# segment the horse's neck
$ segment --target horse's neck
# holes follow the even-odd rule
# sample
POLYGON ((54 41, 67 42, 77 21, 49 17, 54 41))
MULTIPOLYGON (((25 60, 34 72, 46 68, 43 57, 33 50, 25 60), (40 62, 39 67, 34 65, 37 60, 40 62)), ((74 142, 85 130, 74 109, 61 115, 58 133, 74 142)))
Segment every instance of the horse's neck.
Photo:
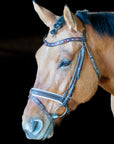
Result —
POLYGON ((103 37, 98 34, 95 30, 93 30, 91 26, 86 26, 87 43, 88 47, 92 53, 94 57, 96 63, 99 69, 101 76, 100 82, 99 83, 104 89, 113 94, 114 94, 114 36, 113 38, 106 35, 103 37))

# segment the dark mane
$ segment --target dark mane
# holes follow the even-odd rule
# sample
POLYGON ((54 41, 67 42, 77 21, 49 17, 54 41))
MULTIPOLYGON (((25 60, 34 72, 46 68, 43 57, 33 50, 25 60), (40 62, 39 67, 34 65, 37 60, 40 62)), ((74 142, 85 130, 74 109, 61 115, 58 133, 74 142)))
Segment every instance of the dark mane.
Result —
POLYGON ((76 16, 84 23, 92 26, 100 35, 104 35, 106 33, 109 35, 107 36, 113 37, 114 35, 114 13, 103 12, 95 13, 90 13, 86 10, 82 10, 84 11, 78 11, 76 12, 76 16))
MULTIPOLYGON (((91 13, 86 10, 82 10, 84 11, 78 11, 76 12, 76 16, 85 24, 91 25, 99 34, 103 36, 106 32, 108 35, 108 36, 113 37, 114 35, 114 13, 102 12, 96 13, 98 12, 94 13, 91 13)), ((50 33, 52 34, 56 34, 59 29, 65 24, 65 21, 63 16, 61 16, 56 22, 53 27, 53 29, 50 33)))

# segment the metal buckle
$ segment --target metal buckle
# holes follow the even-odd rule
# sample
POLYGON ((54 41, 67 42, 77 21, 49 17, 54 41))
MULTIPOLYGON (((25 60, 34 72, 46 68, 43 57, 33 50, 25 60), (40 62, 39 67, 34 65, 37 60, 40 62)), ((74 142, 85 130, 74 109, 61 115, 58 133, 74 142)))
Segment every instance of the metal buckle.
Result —
POLYGON ((51 115, 52 118, 55 119, 60 118, 66 115, 69 111, 68 105, 67 107, 66 105, 65 110, 63 114, 59 115, 57 115, 57 111, 62 105, 64 107, 62 104, 60 105, 56 108, 54 113, 52 114, 51 115))

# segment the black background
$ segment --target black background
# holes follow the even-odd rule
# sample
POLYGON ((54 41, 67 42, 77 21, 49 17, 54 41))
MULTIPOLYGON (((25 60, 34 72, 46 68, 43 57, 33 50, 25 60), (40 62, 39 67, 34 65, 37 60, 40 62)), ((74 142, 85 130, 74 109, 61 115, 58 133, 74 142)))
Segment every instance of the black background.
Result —
MULTIPOLYGON (((114 136, 113 132, 114 128, 114 120, 110 108, 110 95, 101 88, 99 87, 97 92, 95 96, 88 102, 79 106, 76 111, 73 112, 62 121, 61 125, 55 128, 55 133, 53 138, 43 142, 39 141, 27 140, 23 131, 21 127, 21 119, 23 111, 27 102, 27 98, 29 90, 32 86, 34 82, 37 69, 37 67, 34 56, 36 50, 22 51, 15 51, 15 47, 11 54, 10 51, 10 46, 8 50, 4 50, 0 44, 0 80, 1 89, 0 93, 1 101, 0 107, 1 115, 1 128, 0 128, 2 136, 1 135, 2 142, 5 141, 16 143, 31 144, 41 143, 52 144, 64 143, 69 141, 73 143, 78 143, 85 142, 83 143, 91 142, 89 143, 100 142, 106 142, 110 143, 113 142, 114 136)), ((42 38, 43 36, 48 30, 44 24, 40 20, 33 8, 32 1, 30 0, 16 0, 18 1, 10 0, 11 1, 5 0, 0 2, 0 43, 4 43, 7 44, 9 40, 15 40, 15 38, 24 38, 33 37, 37 36, 42 38)), ((89 1, 65 0, 59 1, 51 0, 36 0, 39 4, 49 9, 58 15, 62 15, 64 6, 66 3, 75 14, 76 10, 88 9, 90 11, 114 11, 113 6, 113 1, 109 2, 105 1, 89 1)), ((24 50, 24 47, 19 48, 24 50)))

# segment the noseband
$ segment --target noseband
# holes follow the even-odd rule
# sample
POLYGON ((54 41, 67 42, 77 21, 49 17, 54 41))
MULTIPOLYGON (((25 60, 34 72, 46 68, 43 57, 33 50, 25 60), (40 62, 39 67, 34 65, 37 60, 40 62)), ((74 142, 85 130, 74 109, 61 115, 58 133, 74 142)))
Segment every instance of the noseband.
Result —
POLYGON ((80 41, 82 44, 82 46, 78 55, 78 56, 74 72, 68 87, 67 86, 67 90, 61 95, 54 93, 46 91, 40 89, 34 88, 31 89, 30 92, 29 98, 33 100, 33 101, 44 113, 50 120, 52 122, 54 122, 54 118, 55 119, 62 117, 69 112, 68 103, 71 98, 74 91, 77 80, 80 78, 80 75, 84 59, 85 53, 86 49, 87 50, 89 57, 93 65, 93 67, 97 75, 98 79, 100 78, 100 73, 96 65, 93 57, 88 48, 86 44, 86 37, 85 26, 83 29, 83 37, 73 37, 64 39, 56 42, 50 43, 45 40, 45 37, 43 40, 45 45, 49 47, 53 47, 67 43, 73 41, 80 41), (52 114, 51 114, 46 110, 44 106, 38 98, 40 98, 39 97, 55 101, 61 104, 56 108, 54 113, 52 114), (63 114, 61 115, 57 115, 57 111, 61 106, 65 107, 65 110, 63 114))

